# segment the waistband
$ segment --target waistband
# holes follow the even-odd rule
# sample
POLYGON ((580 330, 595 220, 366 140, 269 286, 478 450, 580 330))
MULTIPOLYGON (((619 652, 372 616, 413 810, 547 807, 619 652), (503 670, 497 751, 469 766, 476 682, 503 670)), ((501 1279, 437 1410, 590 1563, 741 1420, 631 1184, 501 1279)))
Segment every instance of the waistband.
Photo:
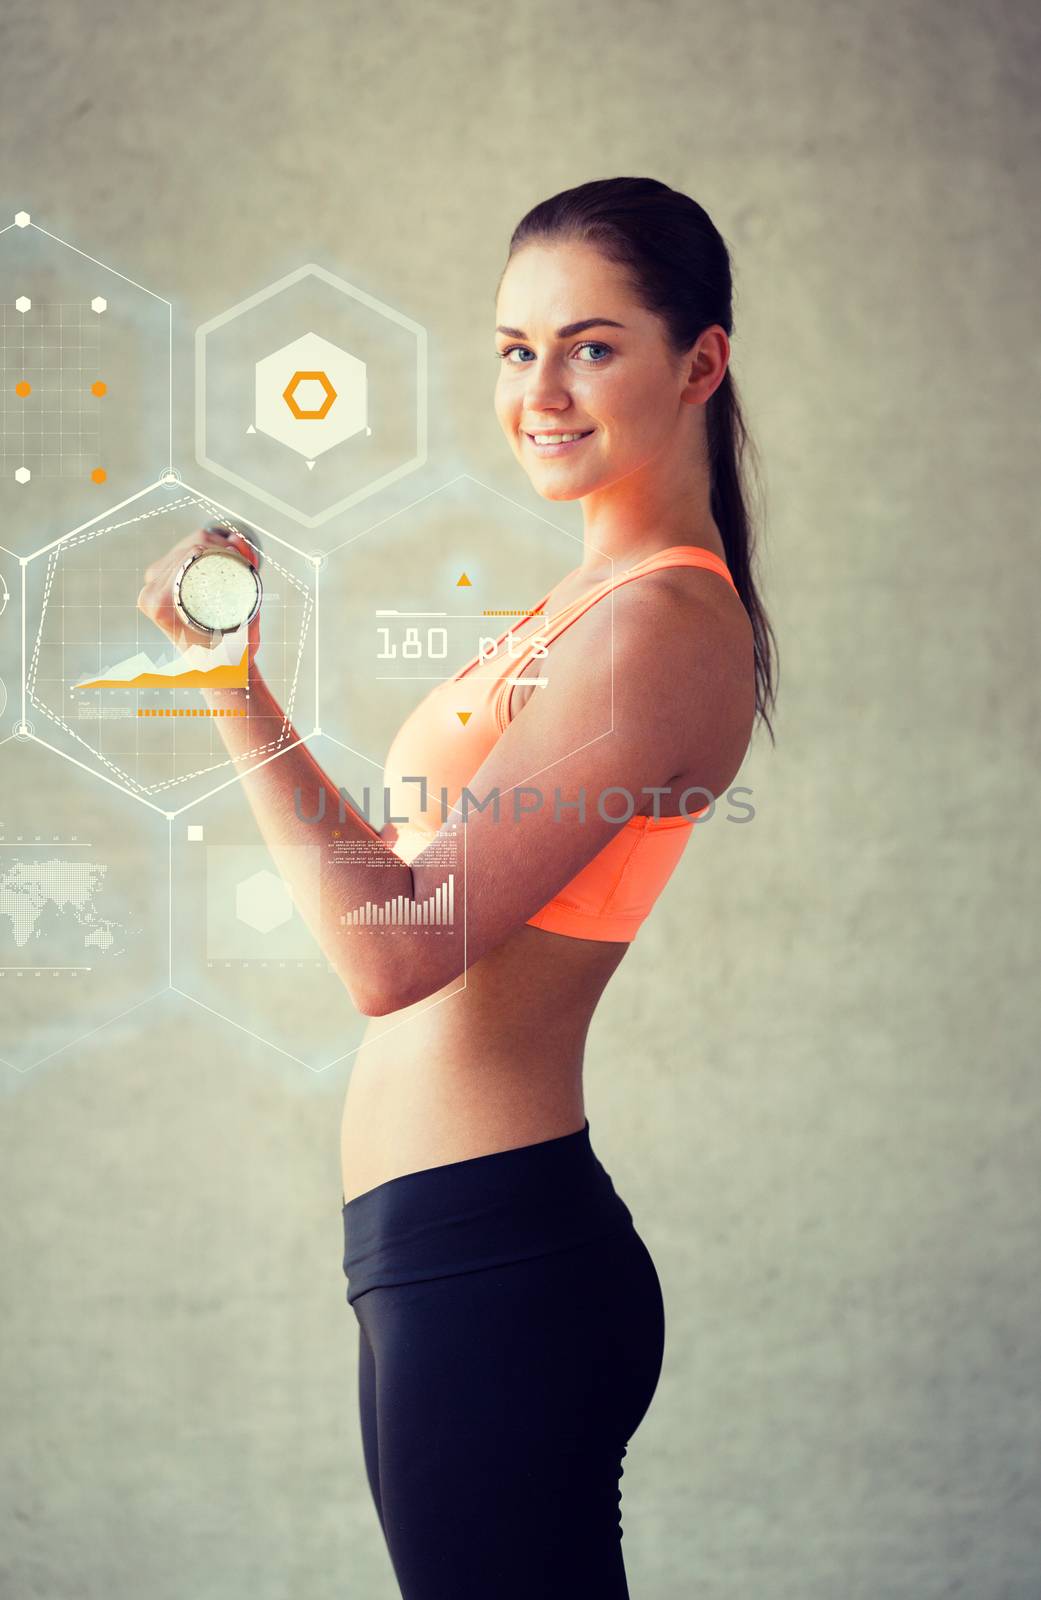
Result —
POLYGON ((371 1288, 421 1281, 526 1259, 585 1243, 618 1228, 633 1226, 632 1215, 591 1147, 588 1118, 582 1129, 568 1135, 401 1175, 343 1203, 345 1251, 343 1261, 349 1305, 371 1288))

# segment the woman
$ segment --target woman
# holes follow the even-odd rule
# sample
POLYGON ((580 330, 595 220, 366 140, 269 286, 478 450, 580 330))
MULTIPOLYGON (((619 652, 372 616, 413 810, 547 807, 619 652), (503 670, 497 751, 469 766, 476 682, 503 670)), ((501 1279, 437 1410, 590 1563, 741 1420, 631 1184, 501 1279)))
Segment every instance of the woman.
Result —
MULTIPOLYGON (((367 1478, 405 1600, 497 1600, 627 1596, 619 1510, 622 1457, 656 1390, 664 1351, 664 1307, 653 1261, 590 1143, 582 1090, 583 1045, 596 1004, 701 815, 739 772, 755 720, 774 696, 768 624, 755 591, 740 470, 745 434, 730 372, 731 280, 727 246, 696 202, 650 178, 593 181, 536 205, 515 230, 497 295, 497 415, 517 459, 545 499, 581 501, 585 556, 517 628, 508 664, 472 662, 430 694, 405 723, 388 757, 388 774, 417 773, 421 753, 431 758, 430 791, 510 794, 542 772, 561 802, 505 816, 483 809, 465 819, 467 945, 447 939, 368 937, 341 919, 367 900, 426 900, 444 877, 443 848, 459 809, 444 817, 423 805, 405 831, 371 829, 301 745, 243 780, 266 841, 328 956, 369 1021, 350 1080, 341 1131, 347 1294, 359 1324, 358 1390, 367 1478), (323 841, 334 831, 369 848, 324 869, 321 907, 296 872, 293 845, 323 841), (480 709, 456 736, 437 706, 469 672, 480 709)), ((188 541, 147 572, 140 607, 179 642, 169 583, 187 547, 219 541, 211 531, 188 541)), ((249 718, 217 722, 233 756, 250 750, 249 718)), ((250 714, 278 718, 281 711, 253 668, 250 714)))

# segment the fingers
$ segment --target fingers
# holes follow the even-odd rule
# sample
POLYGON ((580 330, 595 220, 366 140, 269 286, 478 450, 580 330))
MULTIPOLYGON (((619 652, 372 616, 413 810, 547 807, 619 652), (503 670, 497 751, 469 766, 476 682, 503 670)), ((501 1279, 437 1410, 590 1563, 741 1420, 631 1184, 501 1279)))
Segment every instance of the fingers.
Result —
MULTIPOLYGON (((186 536, 145 569, 143 576, 145 583, 155 582, 172 573, 192 555, 214 548, 227 548, 234 545, 238 536, 216 526, 198 530, 186 536)), ((242 552, 248 558, 251 554, 247 543, 243 542, 242 552)))
POLYGON ((186 536, 145 569, 143 573, 143 586, 138 597, 138 609, 154 618, 167 606, 174 575, 190 556, 217 548, 234 550, 256 568, 260 565, 259 547, 236 530, 211 525, 186 536))
POLYGON ((205 549, 218 542, 223 544, 224 540, 207 539, 205 530, 188 535, 172 547, 148 566, 142 575, 146 584, 153 583, 171 573, 185 561, 191 553, 205 549))
POLYGON ((219 534, 219 542, 240 554, 255 567, 259 567, 259 547, 240 532, 228 530, 212 530, 208 532, 219 534))

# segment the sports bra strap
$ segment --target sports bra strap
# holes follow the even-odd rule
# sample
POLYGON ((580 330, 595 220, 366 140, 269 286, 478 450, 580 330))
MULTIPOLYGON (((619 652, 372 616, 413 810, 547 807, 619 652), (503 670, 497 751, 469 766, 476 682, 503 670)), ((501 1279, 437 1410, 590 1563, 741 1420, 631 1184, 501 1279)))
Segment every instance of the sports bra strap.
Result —
MULTIPOLYGON (((627 568, 616 577, 612 576, 604 580, 587 594, 570 603, 552 616, 546 626, 552 630, 548 635, 544 628, 529 637, 547 643, 555 638, 607 594, 622 584, 651 571, 673 566, 692 566, 703 567, 716 572, 736 588, 727 565, 715 552, 699 546, 675 546, 656 552, 627 568), (567 617, 560 627, 555 627, 558 619, 567 617)), ((543 601, 535 609, 542 609, 543 601)))
MULTIPOLYGON (((511 676, 504 679, 495 697, 494 714, 498 728, 503 729, 508 725, 507 711, 509 699, 516 684, 512 681, 529 658, 529 645, 550 643, 598 601, 623 583, 660 568, 683 566, 703 567, 720 575, 737 591, 730 571, 724 560, 714 552, 704 547, 689 545, 678 545, 655 552, 632 565, 616 577, 608 577, 588 593, 571 602, 549 618, 545 628, 539 628, 526 640, 522 641, 519 655, 511 660, 511 676)), ((546 595, 533 610, 538 611, 545 605, 546 595)))

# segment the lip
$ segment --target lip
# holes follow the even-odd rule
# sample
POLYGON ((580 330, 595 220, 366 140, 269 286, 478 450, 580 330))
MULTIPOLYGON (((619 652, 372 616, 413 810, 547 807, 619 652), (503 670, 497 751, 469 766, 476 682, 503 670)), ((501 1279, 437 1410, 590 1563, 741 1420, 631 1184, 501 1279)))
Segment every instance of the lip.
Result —
POLYGON ((524 429, 524 436, 529 446, 541 457, 561 456, 579 447, 596 430, 587 430, 579 439, 551 445, 538 445, 528 431, 524 429))

